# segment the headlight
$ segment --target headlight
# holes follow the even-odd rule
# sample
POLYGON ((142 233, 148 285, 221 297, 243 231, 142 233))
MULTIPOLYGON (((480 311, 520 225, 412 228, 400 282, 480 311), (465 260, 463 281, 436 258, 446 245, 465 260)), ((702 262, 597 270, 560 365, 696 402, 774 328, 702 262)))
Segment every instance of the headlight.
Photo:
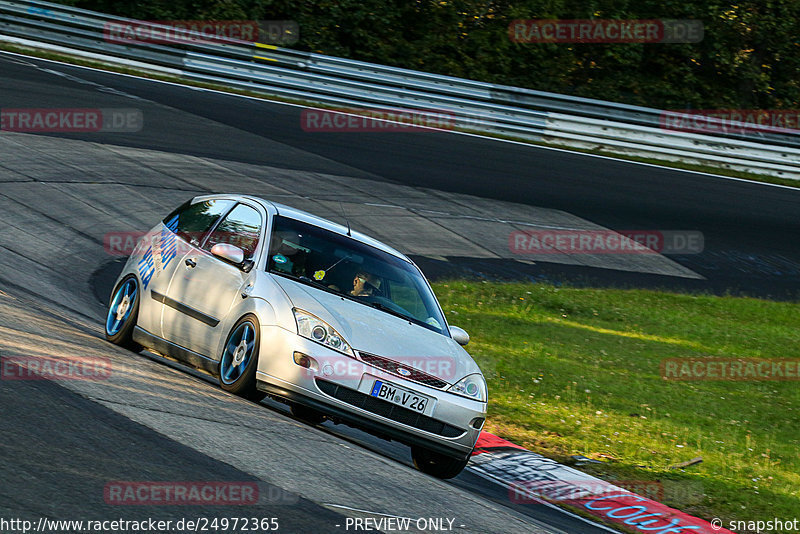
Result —
POLYGON ((488 397, 487 387, 483 377, 480 373, 476 373, 467 376, 454 385, 450 387, 448 391, 471 399, 486 402, 488 397))
POLYGON ((351 348, 341 335, 332 327, 328 324, 310 313, 301 310, 293 309, 298 329, 299 335, 335 350, 343 353, 351 357, 355 357, 351 348))

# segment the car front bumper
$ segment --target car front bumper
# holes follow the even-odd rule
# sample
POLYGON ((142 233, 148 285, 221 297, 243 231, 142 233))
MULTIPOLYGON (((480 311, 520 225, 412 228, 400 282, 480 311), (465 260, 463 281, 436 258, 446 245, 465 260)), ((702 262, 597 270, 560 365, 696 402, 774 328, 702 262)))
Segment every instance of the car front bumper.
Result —
POLYGON ((401 377, 340 353, 279 327, 262 325, 259 364, 256 376, 258 387, 262 391, 317 410, 338 421, 411 445, 419 446, 452 457, 462 459, 468 458, 474 447, 486 417, 486 403, 469 399, 401 377), (424 414, 369 395, 377 379, 424 396, 434 401, 424 414), (308 369, 295 362, 295 352, 310 358, 311 365, 308 369))

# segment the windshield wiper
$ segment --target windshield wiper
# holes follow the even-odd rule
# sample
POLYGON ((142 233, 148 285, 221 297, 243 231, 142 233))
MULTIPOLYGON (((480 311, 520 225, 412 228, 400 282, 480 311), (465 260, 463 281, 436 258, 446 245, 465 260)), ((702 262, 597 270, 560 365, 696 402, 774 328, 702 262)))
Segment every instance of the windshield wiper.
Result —
POLYGON ((381 310, 408 321, 411 322, 418 322, 415 318, 404 314, 380 302, 369 302, 370 306, 381 310))

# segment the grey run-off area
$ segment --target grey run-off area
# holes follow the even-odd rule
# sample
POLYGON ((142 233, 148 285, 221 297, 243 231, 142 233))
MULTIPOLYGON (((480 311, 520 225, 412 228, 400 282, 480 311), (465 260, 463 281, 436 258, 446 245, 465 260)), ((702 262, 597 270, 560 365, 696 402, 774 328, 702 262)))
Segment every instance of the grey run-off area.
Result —
MULTIPOLYGON (((509 247, 509 234, 521 230, 603 230, 601 226, 561 211, 358 178, 284 169, 163 152, 18 133, 4 133, 0 139, 0 212, 7 228, 0 236, 0 246, 7 252, 0 256, 0 276, 80 312, 93 300, 93 310, 101 310, 91 295, 89 277, 99 266, 118 258, 129 235, 148 230, 163 216, 191 196, 212 192, 236 192, 261 196, 343 223, 345 214, 353 228, 367 233, 405 253, 433 259, 460 257, 529 261, 530 257, 513 253, 509 247)), ((692 278, 700 276, 659 254, 547 254, 547 262, 692 278)))

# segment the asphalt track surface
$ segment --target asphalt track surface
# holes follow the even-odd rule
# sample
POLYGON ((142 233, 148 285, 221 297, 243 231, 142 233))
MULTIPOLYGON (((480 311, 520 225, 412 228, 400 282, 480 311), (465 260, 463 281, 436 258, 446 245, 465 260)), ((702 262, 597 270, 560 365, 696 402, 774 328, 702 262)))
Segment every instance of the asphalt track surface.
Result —
MULTIPOLYGON (((644 287, 658 287, 719 293, 742 293, 759 297, 795 300, 800 297, 800 190, 772 186, 443 132, 393 133, 341 133, 305 132, 301 126, 301 108, 64 66, 48 68, 76 78, 72 79, 4 62, 4 82, 0 90, 2 107, 30 106, 32 99, 44 99, 40 107, 56 106, 57 91, 35 94, 18 91, 25 86, 86 90, 97 105, 101 100, 128 108, 154 104, 142 132, 131 134, 68 134, 72 138, 304 171, 345 175, 372 180, 378 197, 383 183, 422 187, 553 209, 562 210, 614 230, 702 231, 705 247, 702 254, 673 255, 672 259, 706 278, 702 281, 625 273, 600 269, 566 268, 540 261, 533 266, 511 261, 484 261, 468 257, 450 258, 447 264, 420 257, 420 264, 429 275, 468 274, 644 287), (231 129, 199 128, 184 117, 203 118, 231 129)), ((218 190, 226 190, 223 177, 218 190)), ((60 105, 71 105, 65 96, 60 105)))
POLYGON ((425 269, 439 275, 462 274, 715 291, 738 291, 775 298, 795 298, 800 286, 799 193, 789 189, 699 175, 442 132, 361 134, 307 133, 300 128, 301 108, 279 105, 0 54, 0 104, 5 108, 92 107, 136 107, 147 111, 144 131, 130 134, 54 134, 7 139, 19 147, 17 166, 0 160, 0 222, 0 356, 76 354, 109 358, 115 372, 110 381, 64 383, 1 381, 1 418, 5 437, 0 446, 1 516, 67 518, 233 516, 229 507, 118 507, 104 501, 103 486, 114 480, 175 480, 255 481, 287 498, 279 502, 261 502, 247 515, 280 517, 285 531, 341 532, 346 517, 377 517, 376 513, 410 517, 455 517, 460 532, 595 532, 593 528, 545 508, 511 508, 502 492, 488 488, 468 472, 445 484, 412 470, 406 448, 335 427, 310 428, 287 417, 282 406, 250 404, 219 391, 206 377, 145 356, 134 356, 102 341, 103 302, 120 264, 95 251, 102 248, 103 227, 123 220, 126 227, 149 228, 161 212, 197 191, 227 191, 225 173, 207 182, 154 183, 130 170, 86 161, 83 167, 24 166, 27 149, 51 150, 54 141, 79 141, 300 172, 351 177, 371 184, 376 197, 391 184, 425 188, 568 212, 611 229, 702 230, 707 248, 701 255, 672 258, 706 280, 551 264, 498 261, 467 257, 417 258, 425 269), (92 178, 105 169, 107 180, 92 178))

